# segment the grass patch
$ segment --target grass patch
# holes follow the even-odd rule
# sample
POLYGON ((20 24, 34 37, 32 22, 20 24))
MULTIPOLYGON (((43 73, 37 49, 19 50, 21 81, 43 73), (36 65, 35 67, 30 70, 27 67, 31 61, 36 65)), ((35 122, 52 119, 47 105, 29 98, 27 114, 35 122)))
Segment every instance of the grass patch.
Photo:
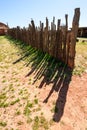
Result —
POLYGON ((15 98, 15 95, 12 95, 11 98, 15 98))
POLYGON ((20 99, 18 97, 17 99, 11 102, 10 105, 13 105, 20 101, 20 99))
POLYGON ((0 52, 0 62, 1 62, 5 59, 5 55, 0 52))
POLYGON ((27 116, 29 116, 31 114, 31 110, 27 107, 25 107, 24 111, 24 115, 27 116))
POLYGON ((39 128, 39 117, 37 115, 34 119, 34 123, 32 127, 33 129, 34 130, 38 130, 39 128))
POLYGON ((9 90, 13 87, 13 83, 12 82, 9 86, 9 90))
POLYGON ((7 124, 6 122, 0 121, 0 126, 4 127, 8 125, 7 124))
POLYGON ((23 94, 23 90, 20 90, 19 95, 22 95, 23 94))
POLYGON ((22 95, 28 95, 28 93, 27 89, 23 89, 25 90, 20 90, 19 92, 19 96, 20 95, 24 96, 22 95))
POLYGON ((1 95, 0 93, 0 100, 3 99, 7 98, 6 97, 6 93, 2 93, 1 95))
POLYGON ((73 75, 77 75, 81 76, 82 72, 83 74, 85 70, 85 67, 79 66, 77 66, 73 71, 73 75))
POLYGON ((38 99, 34 99, 34 103, 37 104, 38 104, 38 99))
POLYGON ((7 103, 4 101, 1 102, 0 100, 0 108, 4 108, 9 106, 9 103, 7 103))
POLYGON ((6 81, 7 80, 2 80, 2 83, 5 83, 6 81))
POLYGON ((27 103, 24 109, 24 115, 29 116, 31 113, 31 109, 33 106, 32 102, 31 104, 30 101, 27 101, 27 103))
POLYGON ((32 118, 28 117, 27 122, 29 124, 33 121, 32 118))
POLYGON ((46 120, 44 116, 39 116, 41 117, 35 116, 34 118, 34 122, 32 127, 33 129, 34 130, 38 130, 42 128, 42 129, 47 130, 49 129, 49 124, 47 120, 46 120))
POLYGON ((76 51, 75 64, 75 68, 73 72, 74 75, 80 75, 84 73, 85 71, 86 69, 87 71, 87 39, 81 38, 80 37, 79 42, 76 43, 76 51), (86 40, 86 42, 81 42, 84 40, 86 40))
POLYGON ((15 115, 21 115, 21 111, 17 109, 15 113, 15 115))
POLYGON ((27 100, 29 96, 27 95, 23 96, 22 95, 22 99, 27 100))

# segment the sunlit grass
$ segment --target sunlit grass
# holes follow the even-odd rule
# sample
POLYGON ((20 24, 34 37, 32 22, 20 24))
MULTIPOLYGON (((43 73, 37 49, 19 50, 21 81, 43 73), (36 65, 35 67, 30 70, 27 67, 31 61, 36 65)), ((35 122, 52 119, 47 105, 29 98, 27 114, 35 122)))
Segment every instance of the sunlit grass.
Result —
POLYGON ((4 127, 7 126, 7 123, 3 121, 0 121, 0 126, 4 127))
POLYGON ((41 129, 48 130, 49 128, 49 124, 45 117, 41 115, 42 116, 35 116, 34 119, 33 127, 32 125, 33 130, 37 130, 41 129))
POLYGON ((76 53, 75 64, 75 68, 73 73, 77 75, 80 75, 87 70, 87 41, 85 42, 81 42, 84 40, 87 40, 85 37, 85 39, 83 37, 82 39, 80 38, 79 42, 76 43, 76 53))
POLYGON ((18 98, 16 99, 15 100, 10 102, 10 105, 13 105, 19 102, 21 100, 18 98))

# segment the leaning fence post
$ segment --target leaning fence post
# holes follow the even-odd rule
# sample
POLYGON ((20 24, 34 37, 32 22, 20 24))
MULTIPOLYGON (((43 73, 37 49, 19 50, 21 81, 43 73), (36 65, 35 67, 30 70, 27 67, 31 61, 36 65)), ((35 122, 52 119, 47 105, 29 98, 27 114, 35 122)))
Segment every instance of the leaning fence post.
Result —
POLYGON ((80 8, 76 8, 75 11, 75 12, 72 24, 71 37, 71 42, 70 47, 69 56, 68 63, 69 67, 74 68, 75 62, 74 64, 75 60, 74 62, 75 58, 75 53, 76 39, 78 31, 79 24, 80 12, 80 8))

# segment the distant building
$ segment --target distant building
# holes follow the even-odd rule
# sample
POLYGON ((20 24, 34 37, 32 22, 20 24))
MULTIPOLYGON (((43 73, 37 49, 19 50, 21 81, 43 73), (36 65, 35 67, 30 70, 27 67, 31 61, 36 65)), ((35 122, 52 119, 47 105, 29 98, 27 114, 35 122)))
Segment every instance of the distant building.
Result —
POLYGON ((0 22, 0 35, 6 35, 9 28, 8 25, 5 24, 0 22))
POLYGON ((87 38, 87 27, 79 27, 78 32, 78 37, 82 37, 87 38))

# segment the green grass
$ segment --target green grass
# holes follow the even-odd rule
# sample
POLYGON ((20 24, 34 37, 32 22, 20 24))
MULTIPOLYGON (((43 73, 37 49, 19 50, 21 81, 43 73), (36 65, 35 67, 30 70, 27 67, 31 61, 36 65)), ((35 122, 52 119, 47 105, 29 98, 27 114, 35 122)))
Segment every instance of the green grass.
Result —
POLYGON ((38 130, 42 128, 42 129, 47 130, 49 129, 49 124, 47 120, 46 120, 44 116, 39 116, 41 117, 35 116, 34 118, 34 122, 32 126, 33 130, 38 130))
POLYGON ((0 108, 4 108, 9 106, 9 103, 7 103, 4 101, 0 101, 0 108))
POLYGON ((2 62, 5 57, 0 51, 0 62, 2 62))
POLYGON ((21 100, 18 98, 15 100, 10 102, 10 105, 13 105, 19 102, 21 100))
POLYGON ((28 125, 29 124, 33 121, 31 117, 28 117, 27 120, 28 125))
POLYGON ((31 109, 33 106, 32 102, 31 104, 30 101, 27 101, 27 103, 24 109, 24 115, 29 116, 31 113, 31 109))
POLYGON ((21 97, 23 98, 21 99, 28 100, 29 96, 30 95, 25 95, 21 97))
POLYGON ((15 113, 15 115, 21 115, 21 112, 18 108, 15 113))
POLYGON ((38 130, 39 128, 39 117, 37 115, 34 119, 34 123, 32 127, 33 129, 34 130, 38 130))
POLYGON ((6 97, 6 93, 1 93, 0 96, 0 100, 3 99, 7 98, 6 97))
MULTIPOLYGON (((79 42, 76 43, 76 53, 75 64, 75 68, 73 72, 74 75, 80 75, 84 73, 85 71, 86 69, 87 71, 87 42, 83 42, 81 41, 85 39, 84 38, 80 38, 79 42)), ((87 40, 87 39, 86 38, 86 40, 87 40)))
MULTIPOLYGON (((0 108, 4 108, 10 106, 8 105, 13 105, 19 102, 21 100, 19 98, 15 99, 16 100, 9 102, 11 103, 7 102, 6 103, 7 98, 6 95, 2 94, 3 95, 0 95, 1 96, 0 103, 0 108)), ((14 98, 14 97, 13 96, 13 98, 14 98)))
POLYGON ((34 103, 37 104, 38 104, 38 99, 34 99, 34 103))
POLYGON ((5 83, 6 82, 5 78, 3 81, 2 79, 2 83, 5 83))
POLYGON ((9 85, 9 89, 11 89, 13 87, 13 83, 12 83, 9 85))
POLYGON ((7 126, 7 123, 2 121, 0 121, 0 126, 5 127, 7 126))
POLYGON ((24 115, 27 116, 29 116, 31 114, 31 110, 27 107, 25 107, 24 111, 24 115))
POLYGON ((22 95, 23 94, 23 90, 20 90, 19 95, 22 95))

